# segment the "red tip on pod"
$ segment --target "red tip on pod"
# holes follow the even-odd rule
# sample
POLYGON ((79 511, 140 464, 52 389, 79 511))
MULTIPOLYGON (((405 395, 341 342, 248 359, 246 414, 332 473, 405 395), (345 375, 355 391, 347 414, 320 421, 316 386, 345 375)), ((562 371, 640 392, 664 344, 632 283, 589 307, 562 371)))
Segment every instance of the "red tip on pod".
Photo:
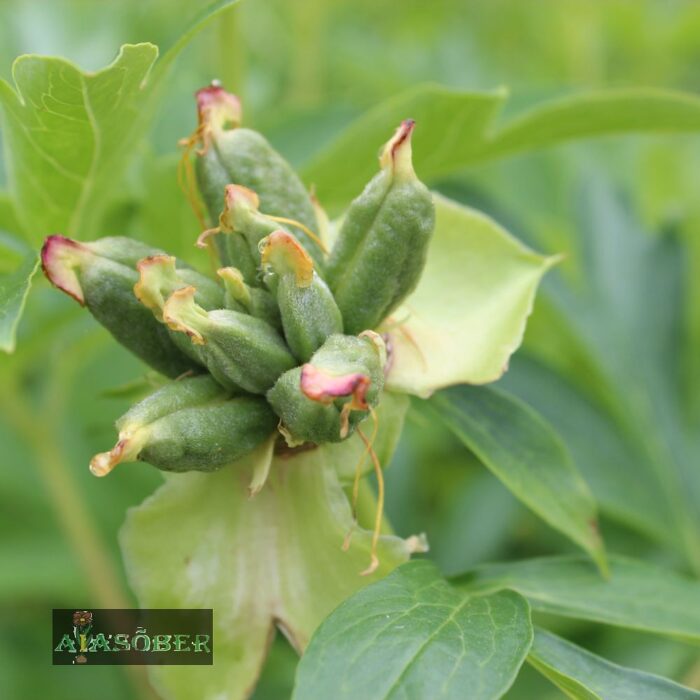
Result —
POLYGON ((237 127, 241 122, 242 109, 240 100, 237 96, 224 90, 216 81, 212 84, 195 92, 199 124, 223 129, 237 127))
POLYGON ((61 235, 56 234, 46 238, 41 250, 41 263, 44 274, 53 285, 73 298, 83 306, 85 302, 83 291, 76 273, 75 269, 79 264, 80 258, 89 251, 83 244, 61 235))

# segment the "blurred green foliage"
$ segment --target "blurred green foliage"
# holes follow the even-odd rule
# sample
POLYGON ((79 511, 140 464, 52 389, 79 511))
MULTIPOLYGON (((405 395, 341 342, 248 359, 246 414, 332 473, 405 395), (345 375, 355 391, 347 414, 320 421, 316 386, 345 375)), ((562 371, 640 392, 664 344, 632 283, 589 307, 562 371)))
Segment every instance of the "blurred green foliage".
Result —
MULTIPOLYGON (((700 217, 696 191, 700 148, 697 137, 618 138, 556 149, 479 167, 439 184, 444 193, 485 210, 543 253, 565 252, 568 259, 547 287, 529 328, 526 343, 502 384, 532 403, 559 430, 602 507, 604 535, 610 550, 698 572, 694 545, 697 479, 687 473, 690 455, 697 454, 700 318, 700 217), (649 258, 644 274, 626 257, 629 229, 649 258), (665 277, 654 243, 672 246, 665 277), (583 331, 561 321, 568 315, 591 322, 583 331), (674 454, 667 458, 657 452, 659 443, 674 454), (668 342, 655 343, 666 325, 668 342), (621 305, 610 309, 611 294, 621 305)), ((423 80, 466 89, 511 88, 506 110, 515 112, 544 98, 590 88, 640 86, 700 90, 700 5, 690 0, 478 0, 408 0, 393 4, 362 0, 248 0, 213 24, 184 51, 170 77, 149 142, 97 235, 128 233, 161 245, 203 267, 208 261, 191 246, 198 227, 173 179, 177 140, 194 128, 193 91, 216 76, 243 97, 246 114, 296 165, 308 159, 365 108, 423 80)), ((88 458, 113 440, 112 422, 130 405, 130 392, 111 392, 143 375, 145 370, 71 303, 38 280, 20 327, 17 354, 0 357, 0 506, 0 687, 11 700, 80 698, 98 692, 105 700, 148 695, 139 678, 117 667, 85 669, 78 675, 49 665, 49 608, 131 601, 116 547, 116 534, 126 508, 141 501, 161 480, 156 471, 139 465, 119 470, 107 481, 94 480, 87 471, 88 458)), ((400 448, 387 475, 388 513, 399 534, 427 531, 433 557, 445 574, 455 574, 482 562, 570 552, 573 546, 530 514, 416 401, 400 448)), ((3 0, 0 6, 0 76, 9 77, 13 58, 21 53, 60 54, 91 70, 107 64, 123 42, 151 41, 163 47, 204 0, 98 3, 87 0, 3 0)), ((553 629, 612 661, 670 676, 700 688, 700 664, 694 651, 681 643, 560 619, 553 629)), ((289 697, 295 663, 289 647, 277 640, 255 697, 266 700, 289 697)), ((527 670, 507 696, 513 700, 557 698, 562 694, 527 670)), ((0 271, 13 270, 23 253, 1 234, 14 232, 0 200, 0 271)))

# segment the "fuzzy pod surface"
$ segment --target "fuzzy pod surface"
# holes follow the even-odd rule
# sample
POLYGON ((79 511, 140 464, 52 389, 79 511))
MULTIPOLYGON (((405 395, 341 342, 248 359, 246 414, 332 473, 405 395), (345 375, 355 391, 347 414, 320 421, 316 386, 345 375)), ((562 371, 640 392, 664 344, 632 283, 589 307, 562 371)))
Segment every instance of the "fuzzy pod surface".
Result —
POLYGON ((381 169, 349 207, 326 267, 326 277, 343 316, 346 332, 355 334, 368 329, 375 329, 415 289, 424 268, 435 221, 434 206, 430 192, 417 178, 413 169, 411 151, 411 137, 415 122, 407 119, 399 128, 394 136, 384 147, 380 160, 381 169))
POLYGON ((330 335, 343 333, 343 320, 339 309, 329 288, 315 271, 313 260, 293 235, 279 229, 261 242, 262 266, 270 285, 275 291, 286 342, 298 360, 302 362, 307 362, 330 335))
MULTIPOLYGON (((214 388, 201 386, 190 388, 189 403, 172 405, 169 411, 153 411, 153 403, 143 409, 138 420, 128 414, 122 418, 118 442, 111 451, 98 454, 91 460, 90 469, 95 476, 104 476, 112 471, 117 464, 124 462, 144 461, 164 471, 213 471, 247 454, 271 435, 277 422, 275 414, 263 399, 255 397, 216 398, 202 402, 203 394, 214 388), (197 395, 197 401, 191 402, 193 395, 197 395)), ((162 410, 162 393, 158 398, 162 410)))
MULTIPOLYGON (((214 85, 198 90, 196 95, 202 146, 197 153, 196 168, 198 186, 213 223, 224 207, 224 187, 229 184, 241 185, 255 191, 260 199, 260 209, 265 214, 290 218, 313 230, 317 227, 316 213, 309 194, 294 169, 259 132, 241 126, 241 108, 239 100, 219 86, 214 85)), ((315 241, 304 234, 300 234, 306 247, 318 263, 322 262, 322 252, 315 241)), ((234 261, 226 260, 225 265, 234 264, 238 266, 234 261)))
POLYGON ((237 268, 231 267, 218 269, 217 274, 223 281, 225 289, 225 308, 247 314, 265 321, 277 330, 282 330, 282 323, 279 308, 276 301, 271 292, 266 289, 251 286, 246 283, 241 272, 237 268))
POLYGON ((167 329, 154 318, 152 313, 134 297, 133 288, 138 279, 136 270, 126 265, 103 256, 99 251, 106 251, 102 243, 82 243, 57 235, 46 239, 41 253, 42 267, 49 281, 88 309, 99 323, 104 326, 117 341, 154 369, 170 377, 175 377, 189 371, 197 371, 198 365, 173 343, 167 329))
POLYGON ((183 409, 157 421, 151 427, 148 440, 139 453, 137 458, 166 471, 186 471, 191 470, 212 471, 241 457, 251 451, 271 435, 277 423, 276 416, 264 399, 253 397, 238 397, 221 402, 183 409))
POLYGON ((185 377, 172 381, 156 390, 131 407, 128 411, 117 420, 116 426, 120 433, 133 433, 140 428, 179 410, 194 407, 208 403, 218 399, 226 399, 231 393, 225 389, 209 375, 201 375, 185 377))
POLYGON ((207 312, 194 302, 195 288, 189 287, 176 291, 166 302, 163 313, 165 321, 171 329, 187 334, 193 344, 200 346, 201 355, 210 373, 223 386, 242 389, 255 394, 264 394, 274 383, 281 374, 295 365, 296 361, 279 333, 263 320, 234 311, 224 309, 207 312))
POLYGON ((291 447, 306 442, 318 444, 343 441, 367 415, 370 408, 378 404, 384 382, 385 347, 380 337, 373 333, 358 337, 337 334, 329 337, 325 344, 314 354, 309 363, 291 370, 282 375, 267 395, 268 400, 281 420, 280 428, 291 447))

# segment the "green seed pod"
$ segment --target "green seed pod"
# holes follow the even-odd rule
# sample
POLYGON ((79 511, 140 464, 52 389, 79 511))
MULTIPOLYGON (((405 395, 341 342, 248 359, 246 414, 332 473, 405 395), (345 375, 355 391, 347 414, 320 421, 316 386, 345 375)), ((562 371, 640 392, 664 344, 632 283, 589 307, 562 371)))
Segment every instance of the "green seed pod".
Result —
POLYGON ((279 333, 266 322, 248 315, 229 310, 215 310, 208 312, 194 302, 195 290, 192 286, 175 291, 167 301, 163 309, 163 318, 170 328, 187 334, 193 344, 201 345, 201 355, 209 371, 216 380, 226 387, 239 387, 251 393, 264 394, 283 372, 294 366, 296 362, 279 333))
POLYGON ((138 261, 146 257, 164 254, 162 250, 150 246, 140 241, 125 237, 116 236, 112 237, 105 237, 82 244, 88 247, 96 255, 127 266, 134 269, 138 261))
MULTIPOLYGON (((264 400, 256 397, 216 398, 193 405, 173 405, 171 411, 164 407, 161 396, 153 396, 147 410, 142 411, 138 405, 124 417, 122 421, 135 411, 144 413, 136 422, 131 415, 128 430, 120 429, 118 442, 111 451, 98 454, 91 460, 90 469, 95 476, 105 476, 120 462, 144 461, 165 471, 213 471, 241 457, 251 451, 271 435, 277 422, 276 416, 264 400), (155 403, 163 410, 155 411, 155 403)), ((206 393, 198 386, 193 393, 206 393)))
POLYGON ((415 122, 408 120, 403 122, 392 139, 384 147, 380 160, 381 170, 350 205, 327 265, 326 278, 342 313, 347 333, 356 333, 377 327, 416 287, 425 265, 428 246, 434 227, 434 208, 430 192, 416 177, 411 160, 411 136, 415 122))
MULTIPOLYGON (((198 91, 196 95, 199 125, 196 134, 200 144, 196 159, 197 181, 212 221, 215 222, 223 207, 222 198, 226 184, 238 184, 254 190, 260 197, 261 211, 267 215, 289 217, 312 231, 317 223, 310 197, 303 184, 289 163, 258 132, 241 127, 241 101, 215 84, 198 91)), ((301 241, 317 262, 322 262, 322 251, 312 237, 300 234, 301 241)), ((240 267, 237 261, 229 260, 224 263, 240 267)))
POLYGON ((280 419, 280 429, 291 447, 308 441, 319 445, 326 442, 338 442, 348 437, 366 416, 370 408, 377 405, 384 382, 384 367, 386 363, 386 350, 382 337, 370 330, 356 337, 333 334, 304 367, 298 367, 282 375, 266 396, 280 419))
POLYGON ((102 242, 82 243, 57 235, 47 237, 41 252, 43 270, 50 282, 89 309, 92 314, 112 335, 117 341, 153 368, 167 376, 175 377, 192 370, 198 370, 198 365, 188 357, 172 342, 167 329, 154 318, 152 313, 134 297, 133 288, 138 279, 138 273, 130 267, 103 256, 100 252, 109 250, 111 255, 123 260, 133 255, 133 248, 127 247, 120 249, 116 240, 130 241, 130 239, 110 239, 108 246, 102 242))
POLYGON ((225 389, 208 375, 204 374, 196 376, 185 376, 160 387, 133 406, 115 423, 121 437, 131 435, 144 426, 170 414, 185 408, 189 408, 209 403, 217 399, 223 400, 230 397, 231 392, 225 389))
POLYGON ((263 238, 279 228, 279 224, 259 212, 259 200, 257 194, 248 188, 237 185, 226 185, 224 197, 224 208, 219 217, 219 226, 202 232, 197 241, 197 247, 206 248, 210 236, 216 236, 217 247, 225 249, 230 266, 237 267, 243 275, 245 281, 250 285, 256 286, 260 284, 258 273, 260 262, 259 241, 263 238))
POLYGON ((265 321, 278 330, 282 330, 282 324, 279 309, 275 300, 271 293, 264 289, 250 286, 245 283, 242 273, 236 268, 232 267, 220 268, 217 273, 224 282, 225 292, 225 307, 232 310, 247 314, 265 321))
POLYGON ((295 237, 286 232, 278 230, 260 242, 261 260, 266 281, 270 282, 270 276, 274 274, 274 288, 280 312, 286 341, 295 356, 302 362, 309 361, 314 352, 319 349, 330 335, 343 333, 342 317, 333 296, 325 283, 315 271, 312 259, 295 237))

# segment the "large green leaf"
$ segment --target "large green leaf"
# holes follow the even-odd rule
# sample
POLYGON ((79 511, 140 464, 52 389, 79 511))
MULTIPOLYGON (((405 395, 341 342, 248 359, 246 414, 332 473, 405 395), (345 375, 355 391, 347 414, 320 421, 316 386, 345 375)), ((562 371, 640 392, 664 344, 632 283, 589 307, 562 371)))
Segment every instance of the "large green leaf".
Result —
POLYGON ((491 219, 436 194, 436 230, 429 250, 427 264, 417 289, 388 322, 392 351, 392 366, 386 383, 391 389, 427 396, 437 389, 457 383, 486 383, 496 380, 505 370, 510 356, 520 344, 538 285, 543 275, 557 259, 542 257, 521 244, 491 219))
POLYGON ((550 680, 572 700, 700 700, 700 693, 658 676, 616 665, 544 630, 536 629, 533 644, 527 661, 550 680))
POLYGON ((577 465, 590 487, 603 514, 659 541, 677 546, 677 537, 673 526, 674 519, 665 500, 658 497, 662 487, 649 464, 642 445, 620 431, 613 416, 597 402, 586 396, 560 374, 540 361, 519 354, 499 385, 523 399, 549 421, 565 442, 577 465))
POLYGON ((569 537, 591 555, 603 571, 606 567, 604 548, 598 532, 596 506, 587 486, 576 469, 561 439, 538 414, 521 401, 503 392, 485 387, 465 387, 452 388, 437 395, 430 402, 431 407, 462 441, 504 484, 518 498, 549 524, 569 537))
POLYGON ((582 557, 564 556, 544 558, 481 566, 454 582, 468 589, 480 592, 510 588, 525 596, 535 610, 563 616, 582 619, 660 634, 693 642, 700 643, 700 583, 687 579, 660 567, 616 556, 610 558, 610 576, 605 580, 591 563, 582 557))
POLYGON ((36 253, 29 253, 15 273, 0 276, 0 350, 7 352, 13 352, 16 344, 16 331, 34 275, 39 267, 39 261, 36 253))
POLYGON ((419 178, 430 181, 471 164, 572 140, 602 135, 638 132, 690 132, 700 130, 700 98, 683 93, 640 89, 590 93, 547 102, 498 129, 492 124, 508 95, 504 90, 479 93, 454 91, 435 85, 421 85, 376 105, 353 123, 303 169, 303 174, 308 183, 315 183, 321 202, 333 209, 345 205, 358 194, 375 171, 377 150, 404 118, 415 118, 417 125, 414 146, 414 161, 419 178))
POLYGON ((93 228, 109 199, 153 113, 162 77, 183 45, 218 12, 234 4, 238 0, 227 0, 214 3, 206 9, 164 56, 158 68, 153 70, 159 49, 152 44, 124 45, 112 65, 94 73, 85 72, 65 59, 32 55, 20 56, 13 65, 14 88, 0 80, 0 101, 4 114, 3 131, 9 185, 24 232, 34 242, 55 231, 78 238, 95 235, 93 228))
POLYGON ((140 506, 130 511, 121 535, 121 545, 130 581, 142 607, 212 607, 215 612, 214 638, 216 662, 214 667, 152 667, 153 681, 166 699, 189 700, 195 697, 205 700, 245 698, 255 683, 276 624, 298 651, 303 651, 318 623, 339 603, 362 586, 381 577, 409 557, 413 543, 393 536, 381 536, 379 547, 380 568, 371 576, 359 576, 370 562, 370 533, 356 528, 347 552, 341 546, 352 525, 350 507, 336 475, 336 464, 323 447, 291 458, 274 458, 266 485, 252 500, 247 497, 252 473, 264 472, 270 453, 265 446, 246 459, 215 473, 189 473, 168 476, 166 483, 140 506))
MULTIPOLYGON (((611 465, 605 479, 594 479, 591 483, 608 490, 607 502, 624 500, 624 482, 638 482, 629 500, 657 501, 648 512, 649 526, 666 528, 668 536, 683 551, 696 573, 700 572, 700 475, 696 466, 700 455, 697 426, 686 412, 685 393, 698 394, 698 387, 686 372, 685 354, 697 354, 697 348, 690 344, 686 318, 689 254, 673 230, 653 233, 645 229, 627 203, 599 170, 583 170, 583 182, 575 190, 578 218, 575 245, 579 252, 580 277, 574 282, 555 271, 545 279, 541 296, 545 303, 547 333, 532 333, 529 339, 529 350, 566 377, 570 383, 590 399, 610 428, 634 449, 611 465), (552 330, 569 342, 556 344, 557 352, 552 351, 552 330)), ((524 396, 536 405, 541 400, 540 387, 531 384, 524 396)), ((587 454, 580 452, 581 461, 598 459, 595 449, 587 454)))
POLYGON ((416 561, 402 566, 382 581, 359 592, 338 607, 320 626, 298 668, 294 697, 299 700, 311 698, 335 698, 339 700, 395 700, 399 698, 431 698, 485 700, 500 698, 512 684, 531 644, 532 632, 527 603, 516 593, 505 591, 481 597, 465 595, 449 586, 429 561, 416 561))

